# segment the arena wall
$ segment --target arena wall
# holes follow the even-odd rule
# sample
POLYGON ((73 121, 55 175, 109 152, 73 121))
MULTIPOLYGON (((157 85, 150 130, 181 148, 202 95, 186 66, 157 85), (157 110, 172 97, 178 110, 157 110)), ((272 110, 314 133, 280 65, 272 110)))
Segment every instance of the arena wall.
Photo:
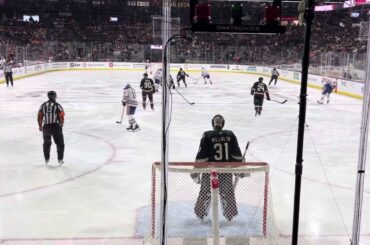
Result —
MULTIPOLYGON (((47 72, 69 70, 132 70, 143 71, 145 67, 146 63, 105 62, 53 62, 13 68, 13 73, 14 79, 19 79, 40 74, 47 72)), ((202 66, 211 72, 236 73, 240 73, 258 75, 270 77, 272 68, 268 67, 241 65, 213 64, 171 64, 171 71, 176 71, 181 67, 190 72, 200 72, 202 66)), ((323 84, 329 80, 337 85, 335 92, 337 93, 355 98, 362 99, 364 86, 365 83, 334 78, 315 75, 308 75, 308 86, 313 88, 320 89, 322 88, 323 84)), ((292 71, 278 69, 280 74, 279 79, 300 85, 301 73, 292 71)), ((3 72, 0 72, 0 83, 4 83, 5 81, 3 72)), ((153 67, 160 67, 160 64, 152 64, 153 67)))

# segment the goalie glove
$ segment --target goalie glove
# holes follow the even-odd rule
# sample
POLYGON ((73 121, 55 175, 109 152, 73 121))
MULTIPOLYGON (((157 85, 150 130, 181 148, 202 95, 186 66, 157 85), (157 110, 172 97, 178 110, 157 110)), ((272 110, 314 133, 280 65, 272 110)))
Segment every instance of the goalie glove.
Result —
POLYGON ((200 184, 200 174, 196 173, 191 173, 190 175, 193 180, 196 184, 200 184))

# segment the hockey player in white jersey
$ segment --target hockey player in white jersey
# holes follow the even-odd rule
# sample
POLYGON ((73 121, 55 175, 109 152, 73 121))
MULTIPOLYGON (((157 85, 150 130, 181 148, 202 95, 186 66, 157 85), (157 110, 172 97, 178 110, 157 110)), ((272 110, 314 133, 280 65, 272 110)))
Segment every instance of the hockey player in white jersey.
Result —
POLYGON ((211 85, 212 83, 212 81, 211 81, 209 72, 203 67, 202 68, 201 75, 204 81, 204 84, 207 84, 207 78, 208 80, 211 85))
POLYGON ((139 127, 134 117, 135 112, 138 104, 138 102, 136 98, 136 93, 134 89, 129 85, 131 84, 127 84, 123 90, 122 106, 126 107, 126 113, 128 117, 129 127, 125 129, 129 130, 127 131, 135 132, 141 129, 139 127))
POLYGON ((162 84, 162 69, 160 68, 158 69, 157 69, 154 75, 154 79, 156 92, 160 91, 159 90, 159 88, 162 84))

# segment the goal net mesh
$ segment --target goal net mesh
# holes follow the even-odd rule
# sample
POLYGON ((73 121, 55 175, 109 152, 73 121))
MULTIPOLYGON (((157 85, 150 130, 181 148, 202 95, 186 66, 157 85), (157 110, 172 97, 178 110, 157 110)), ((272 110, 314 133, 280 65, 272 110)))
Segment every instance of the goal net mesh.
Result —
MULTIPOLYGON (((230 244, 249 245, 258 244, 275 245, 279 244, 279 234, 274 219, 269 182, 269 165, 265 163, 223 163, 171 162, 169 166, 168 176, 167 213, 166 221, 168 244, 230 244), (212 171, 217 172, 218 189, 212 185, 214 178, 210 175, 212 171), (198 173, 200 178, 196 179, 198 173), (200 183, 196 183, 199 179, 200 183)), ((161 178, 160 163, 154 163, 152 167, 152 182, 151 205, 149 219, 150 224, 145 239, 147 244, 159 244, 160 211, 161 197, 161 178)))

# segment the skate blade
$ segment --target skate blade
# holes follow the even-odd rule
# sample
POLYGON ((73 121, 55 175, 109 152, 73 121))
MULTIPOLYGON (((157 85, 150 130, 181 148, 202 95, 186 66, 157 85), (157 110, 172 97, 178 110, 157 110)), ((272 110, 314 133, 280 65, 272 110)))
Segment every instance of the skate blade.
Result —
POLYGON ((136 132, 140 131, 140 128, 134 130, 130 129, 126 131, 130 132, 136 132))

